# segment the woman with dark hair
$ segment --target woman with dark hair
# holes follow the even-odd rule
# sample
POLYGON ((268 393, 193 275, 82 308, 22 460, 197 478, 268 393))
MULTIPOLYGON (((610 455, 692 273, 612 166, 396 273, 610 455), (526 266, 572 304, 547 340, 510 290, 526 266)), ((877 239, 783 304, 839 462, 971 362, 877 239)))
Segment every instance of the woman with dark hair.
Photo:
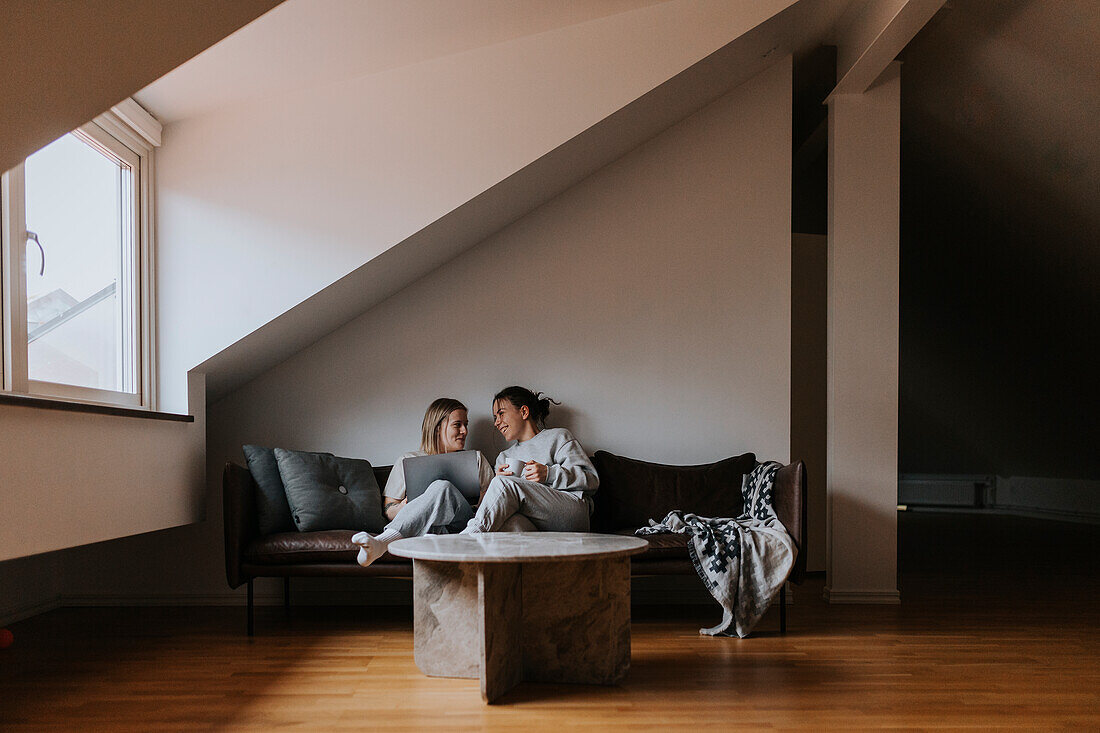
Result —
MULTIPOLYGON (((390 542, 403 537, 460 532, 474 515, 474 510, 458 488, 448 481, 441 480, 431 483, 423 494, 411 501, 406 500, 403 461, 411 457, 438 454, 464 450, 468 431, 468 410, 459 400, 441 397, 430 404, 423 419, 420 450, 402 454, 392 469, 383 492, 383 510, 389 522, 380 534, 373 536, 363 531, 352 536, 352 542, 360 547, 358 561, 360 565, 369 565, 385 553, 390 542)), ((486 458, 479 451, 477 456, 482 494, 484 494, 493 474, 492 469, 486 458)))
POLYGON ((569 431, 563 428, 544 428, 552 400, 523 387, 513 386, 500 391, 493 399, 494 423, 505 439, 514 442, 496 459, 496 472, 476 512, 464 531, 468 533, 501 531, 515 525, 518 517, 525 517, 536 529, 546 531, 588 531, 593 496, 599 484, 598 476, 584 449, 569 431))

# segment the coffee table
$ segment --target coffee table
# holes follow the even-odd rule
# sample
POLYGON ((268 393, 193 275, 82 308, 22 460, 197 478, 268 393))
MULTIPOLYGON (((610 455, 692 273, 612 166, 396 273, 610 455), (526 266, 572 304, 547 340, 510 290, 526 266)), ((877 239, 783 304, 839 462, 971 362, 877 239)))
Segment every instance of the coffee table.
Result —
POLYGON ((388 547, 391 554, 414 559, 414 660, 422 672, 429 676, 479 678, 482 698, 490 704, 521 681, 597 684, 616 684, 624 678, 630 664, 630 556, 647 550, 648 544, 643 538, 585 533, 532 532, 426 536, 397 540, 388 547))

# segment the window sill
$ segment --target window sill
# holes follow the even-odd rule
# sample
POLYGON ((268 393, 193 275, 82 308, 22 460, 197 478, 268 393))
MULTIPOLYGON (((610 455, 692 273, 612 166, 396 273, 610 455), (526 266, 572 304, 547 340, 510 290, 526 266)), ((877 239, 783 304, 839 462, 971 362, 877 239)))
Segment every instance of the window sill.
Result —
POLYGON ((36 396, 8 393, 0 393, 0 405, 12 405, 35 408, 75 412, 110 415, 125 417, 182 422, 194 422, 194 416, 171 413, 158 412, 136 408, 72 401, 36 396))

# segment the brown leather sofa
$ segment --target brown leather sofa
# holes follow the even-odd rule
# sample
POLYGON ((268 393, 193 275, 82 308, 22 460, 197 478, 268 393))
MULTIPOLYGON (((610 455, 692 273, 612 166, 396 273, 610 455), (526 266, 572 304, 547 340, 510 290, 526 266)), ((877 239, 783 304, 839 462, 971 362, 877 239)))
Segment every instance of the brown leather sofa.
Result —
MULTIPOLYGON (((229 461, 223 475, 224 536, 227 580, 232 589, 247 583, 247 626, 250 637, 254 631, 253 579, 260 577, 284 577, 284 603, 289 610, 289 583, 291 577, 343 576, 412 577, 412 561, 387 554, 367 568, 356 564, 357 548, 349 541, 355 530, 287 532, 260 537, 256 522, 255 483, 247 469, 229 461)), ((741 476, 757 464, 754 454, 748 454, 701 466, 671 466, 634 460, 599 451, 592 457, 601 481, 596 495, 592 530, 627 535, 651 519, 660 519, 676 508, 704 516, 737 516, 741 511, 741 476)), ((781 468, 776 476, 773 498, 775 512, 800 549, 790 580, 799 584, 805 575, 806 479, 802 461, 781 468)), ((686 535, 666 534, 648 536, 649 550, 632 558, 631 567, 633 576, 695 574, 687 549, 686 535)), ((391 466, 373 468, 379 485, 385 485, 391 466)), ((780 627, 786 631, 785 589, 780 595, 780 627)))

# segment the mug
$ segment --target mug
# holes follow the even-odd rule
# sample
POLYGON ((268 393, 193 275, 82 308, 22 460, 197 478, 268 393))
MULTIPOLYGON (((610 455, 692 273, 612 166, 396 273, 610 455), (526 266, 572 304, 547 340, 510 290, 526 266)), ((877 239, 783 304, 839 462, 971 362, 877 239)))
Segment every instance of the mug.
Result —
POLYGON ((515 478, 522 478, 525 466, 527 462, 519 459, 509 459, 507 464, 509 469, 515 478))

